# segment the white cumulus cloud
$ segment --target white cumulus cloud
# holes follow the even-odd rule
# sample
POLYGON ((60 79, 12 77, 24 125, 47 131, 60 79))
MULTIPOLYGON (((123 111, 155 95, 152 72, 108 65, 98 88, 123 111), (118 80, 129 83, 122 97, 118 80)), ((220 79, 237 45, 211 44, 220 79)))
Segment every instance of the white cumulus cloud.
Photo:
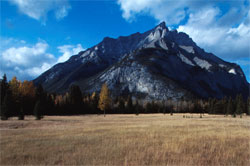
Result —
POLYGON ((167 25, 171 27, 173 26, 177 27, 177 30, 187 33, 198 45, 208 51, 213 53, 222 58, 234 60, 245 57, 249 58, 250 28, 250 0, 229 1, 229 0, 214 1, 200 0, 180 0, 176 1, 172 0, 118 0, 117 2, 122 10, 124 19, 131 21, 136 20, 137 15, 149 15, 153 17, 158 21, 165 21, 167 25))
POLYGON ((0 67, 1 65, 0 71, 1 77, 5 72, 10 80, 14 76, 21 80, 26 80, 24 79, 30 80, 35 78, 50 68, 57 63, 66 61, 70 56, 74 55, 83 50, 81 44, 73 45, 67 45, 59 46, 57 56, 49 52, 48 47, 49 49, 49 45, 46 41, 40 40, 36 43, 32 45, 29 44, 25 41, 12 38, 1 38, 1 43, 5 43, 3 48, 0 51, 0 67))
POLYGON ((41 62, 41 59, 46 60, 54 60, 54 56, 51 54, 46 53, 47 47, 48 49, 48 45, 47 43, 39 42, 34 45, 35 46, 29 47, 25 46, 21 47, 12 47, 6 50, 2 53, 2 60, 3 60, 8 63, 5 65, 10 66, 15 66, 13 65, 23 66, 33 66, 37 64, 37 63, 34 64, 33 62, 41 62))
MULTIPOLYGON (((10 78, 14 76, 16 76, 20 79, 29 79, 40 74, 46 70, 52 65, 55 63, 56 59, 54 55, 47 52, 47 50, 49 46, 45 41, 38 41, 36 44, 28 46, 26 45, 14 47, 16 46, 13 46, 1 51, 0 53, 1 61, 1 73, 6 73, 10 78)), ((14 43, 10 43, 11 46, 14 43)), ((17 41, 16 39, 13 41, 17 41)), ((23 43, 22 40, 21 43, 23 43)), ((24 44, 26 43, 25 41, 24 44)))
MULTIPOLYGON (((215 54, 220 57, 234 60, 240 58, 249 57, 249 53, 250 45, 249 47, 250 39, 250 26, 245 24, 244 22, 240 23, 239 25, 234 27, 228 26, 223 26, 222 20, 218 19, 221 12, 218 8, 209 8, 194 14, 190 14, 188 22, 184 25, 179 26, 178 31, 183 31, 190 35, 195 42, 201 47, 205 48, 206 50, 215 54)), ((227 14, 224 15, 227 17, 227 14)), ((230 14, 232 13, 227 13, 230 14)))

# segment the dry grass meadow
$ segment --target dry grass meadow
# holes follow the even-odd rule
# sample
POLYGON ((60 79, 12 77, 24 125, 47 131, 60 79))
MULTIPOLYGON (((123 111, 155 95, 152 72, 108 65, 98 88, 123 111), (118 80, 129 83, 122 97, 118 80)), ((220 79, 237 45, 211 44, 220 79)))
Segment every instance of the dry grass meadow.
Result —
POLYGON ((26 117, 25 121, 20 121, 13 119, 6 121, 0 121, 0 148, 1 156, 0 165, 211 165, 215 166, 220 165, 250 165, 250 117, 237 118, 227 117, 216 115, 206 115, 202 118, 197 114, 190 118, 183 118, 183 114, 174 114, 173 116, 160 114, 149 114, 145 115, 108 115, 104 117, 100 115, 72 116, 56 116, 46 117, 40 121, 35 121, 33 117, 26 117))

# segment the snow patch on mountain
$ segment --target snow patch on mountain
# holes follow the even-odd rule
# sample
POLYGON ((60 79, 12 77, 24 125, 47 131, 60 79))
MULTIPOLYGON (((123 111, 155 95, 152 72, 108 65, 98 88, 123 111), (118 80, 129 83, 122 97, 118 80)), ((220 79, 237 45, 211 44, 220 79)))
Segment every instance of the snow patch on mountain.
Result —
POLYGON ((168 50, 168 48, 165 42, 163 41, 165 40, 160 40, 159 43, 160 47, 161 47, 166 50, 168 50))
POLYGON ((190 53, 194 54, 195 52, 194 53, 194 48, 192 46, 188 46, 180 45, 179 47, 183 49, 189 53, 190 53))
POLYGON ((160 38, 160 32, 158 31, 154 32, 151 32, 149 36, 147 38, 149 43, 150 42, 151 42, 156 40, 160 38))
MULTIPOLYGON (((148 45, 151 46, 155 44, 151 44, 156 42, 156 41, 160 41, 160 43, 158 44, 163 44, 162 41, 159 40, 163 39, 165 37, 168 31, 168 30, 164 24, 160 24, 160 25, 155 28, 155 29, 151 31, 149 35, 145 38, 144 42, 148 43, 152 43, 148 45)), ((165 45, 164 47, 166 47, 165 45)))
POLYGON ((230 69, 228 72, 232 74, 236 75, 236 73, 235 69, 230 69))
POLYGON ((178 56, 182 61, 183 62, 189 65, 194 66, 195 66, 190 60, 183 55, 182 54, 178 54, 178 56))
POLYGON ((83 58, 88 55, 89 55, 90 51, 90 50, 86 51, 79 57, 83 58))
POLYGON ((91 58, 95 56, 97 54, 94 52, 95 51, 91 52, 90 56, 91 58))
POLYGON ((209 69, 212 65, 208 62, 205 60, 203 60, 197 57, 193 57, 195 58, 193 59, 197 65, 201 67, 201 68, 205 68, 206 70, 210 70, 209 69))
POLYGON ((223 64, 220 64, 218 65, 222 68, 227 67, 223 64))

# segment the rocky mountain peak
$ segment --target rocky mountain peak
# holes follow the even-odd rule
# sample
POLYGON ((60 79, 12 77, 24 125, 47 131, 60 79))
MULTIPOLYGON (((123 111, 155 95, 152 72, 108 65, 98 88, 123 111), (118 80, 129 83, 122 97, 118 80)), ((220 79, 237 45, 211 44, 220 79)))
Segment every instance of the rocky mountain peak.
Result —
POLYGON ((164 21, 162 22, 153 29, 150 34, 152 36, 149 38, 154 38, 154 40, 161 39, 159 38, 164 38, 167 34, 169 31, 169 30, 166 26, 165 22, 164 21))
POLYGON ((166 25, 165 21, 162 22, 155 27, 154 29, 163 29, 161 30, 166 29, 168 31, 169 31, 166 25))
POLYGON ((114 96, 126 94, 160 100, 166 99, 170 97, 176 99, 193 96, 206 98, 211 97, 221 98, 225 96, 234 96, 241 92, 245 97, 249 96, 249 86, 241 69, 235 65, 224 61, 211 53, 207 53, 202 49, 185 33, 169 30, 166 26, 165 22, 162 22, 152 29, 143 33, 135 33, 128 36, 121 36, 117 38, 112 38, 106 37, 98 44, 72 57, 68 61, 56 65, 34 80, 34 84, 42 84, 47 91, 65 93, 72 84, 78 84, 84 93, 91 93, 94 91, 100 91, 101 85, 105 82, 111 90, 114 96))

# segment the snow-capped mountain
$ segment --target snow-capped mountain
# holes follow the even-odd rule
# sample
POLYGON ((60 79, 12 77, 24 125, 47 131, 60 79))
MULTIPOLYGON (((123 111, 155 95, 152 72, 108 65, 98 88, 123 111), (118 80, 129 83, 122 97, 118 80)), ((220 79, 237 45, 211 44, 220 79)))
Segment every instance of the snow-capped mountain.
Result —
POLYGON ((226 62, 212 54, 206 52, 195 44, 191 38, 186 34, 175 30, 170 31, 166 26, 164 21, 153 29, 143 33, 136 33, 129 36, 122 36, 116 39, 105 37, 103 41, 96 45, 71 57, 68 61, 56 65, 34 80, 35 84, 42 84, 45 89, 50 92, 57 92, 61 93, 66 92, 71 84, 78 84, 84 92, 90 93, 94 91, 100 91, 101 85, 106 81, 113 95, 126 95, 130 94, 138 97, 158 100, 170 98, 178 98, 201 97, 205 98, 212 97, 222 98, 224 96, 234 96, 240 92, 245 97, 249 95, 249 85, 241 68, 236 64, 226 62))

